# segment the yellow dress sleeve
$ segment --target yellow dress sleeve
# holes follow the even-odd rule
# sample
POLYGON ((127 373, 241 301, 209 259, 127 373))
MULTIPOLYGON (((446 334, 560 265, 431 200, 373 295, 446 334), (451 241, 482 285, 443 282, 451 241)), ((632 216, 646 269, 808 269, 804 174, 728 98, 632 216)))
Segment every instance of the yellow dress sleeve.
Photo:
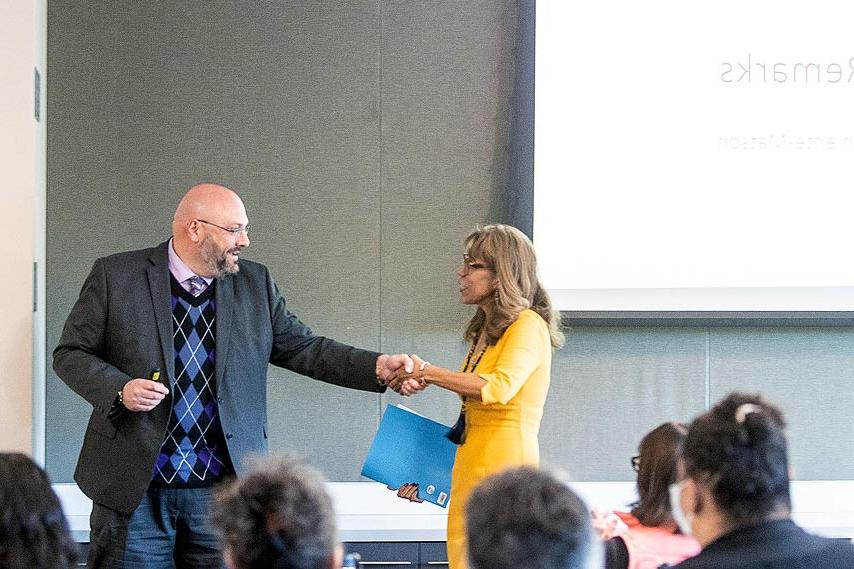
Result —
POLYGON ((542 365, 551 347, 548 329, 544 320, 537 314, 532 311, 524 311, 514 323, 509 326, 496 346, 500 350, 494 367, 490 372, 478 373, 487 383, 481 389, 482 404, 506 404, 516 395, 533 372, 542 365))

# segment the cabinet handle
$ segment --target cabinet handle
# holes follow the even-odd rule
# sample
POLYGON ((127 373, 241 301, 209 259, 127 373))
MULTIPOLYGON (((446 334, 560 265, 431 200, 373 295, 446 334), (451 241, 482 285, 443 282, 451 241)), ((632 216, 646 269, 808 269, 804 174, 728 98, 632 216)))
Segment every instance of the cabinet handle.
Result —
POLYGON ((359 564, 361 566, 382 566, 405 565, 410 565, 414 564, 410 561, 360 561, 359 564))
POLYGON ((427 565, 433 565, 435 566, 440 565, 445 566, 449 565, 449 561, 429 561, 428 560, 427 565))

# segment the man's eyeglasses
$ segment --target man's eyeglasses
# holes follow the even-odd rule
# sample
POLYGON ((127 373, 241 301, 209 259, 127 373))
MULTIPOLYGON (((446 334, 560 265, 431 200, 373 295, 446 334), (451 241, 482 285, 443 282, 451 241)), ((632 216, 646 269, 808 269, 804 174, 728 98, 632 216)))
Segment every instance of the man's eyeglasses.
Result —
POLYGON ((230 228, 224 227, 219 225, 202 219, 198 219, 197 221, 216 227, 231 234, 236 236, 242 233, 246 234, 248 237, 249 225, 230 228))
POLYGON ((639 454, 631 457, 631 465, 633 469, 635 472, 639 472, 640 458, 639 454))

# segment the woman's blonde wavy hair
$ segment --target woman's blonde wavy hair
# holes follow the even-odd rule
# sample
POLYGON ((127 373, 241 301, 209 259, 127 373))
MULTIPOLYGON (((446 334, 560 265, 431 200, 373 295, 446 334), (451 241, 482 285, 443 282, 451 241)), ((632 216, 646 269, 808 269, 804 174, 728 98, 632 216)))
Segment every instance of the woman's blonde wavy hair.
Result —
POLYGON ((494 345, 504 332, 518 317, 523 310, 530 308, 542 317, 548 325, 552 347, 559 348, 564 344, 564 336, 560 329, 560 315, 552 306, 551 299, 541 283, 537 271, 536 257, 532 243, 524 233, 514 227, 501 224, 493 224, 476 229, 464 240, 464 252, 471 257, 482 261, 493 269, 496 276, 495 307, 491 321, 487 322, 484 311, 479 307, 467 327, 464 336, 467 341, 476 341, 481 330, 485 330, 488 344, 494 345))

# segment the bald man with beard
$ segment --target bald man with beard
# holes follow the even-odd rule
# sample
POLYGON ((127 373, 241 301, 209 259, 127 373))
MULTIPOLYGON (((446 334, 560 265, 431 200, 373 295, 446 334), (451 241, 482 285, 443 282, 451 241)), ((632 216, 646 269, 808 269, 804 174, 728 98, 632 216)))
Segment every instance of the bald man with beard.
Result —
POLYGON ((291 312, 265 266, 239 258, 249 243, 247 214, 242 200, 230 189, 214 184, 200 184, 187 191, 173 215, 172 238, 156 247, 97 259, 67 320, 52 362, 58 377, 93 406, 75 474, 80 489, 93 500, 88 567, 120 568, 222 567, 221 549, 208 519, 214 483, 244 473, 246 457, 267 452, 266 388, 267 366, 273 364, 328 383, 359 390, 382 392, 388 379, 400 368, 412 370, 409 356, 381 354, 348 346, 315 334, 291 312))

